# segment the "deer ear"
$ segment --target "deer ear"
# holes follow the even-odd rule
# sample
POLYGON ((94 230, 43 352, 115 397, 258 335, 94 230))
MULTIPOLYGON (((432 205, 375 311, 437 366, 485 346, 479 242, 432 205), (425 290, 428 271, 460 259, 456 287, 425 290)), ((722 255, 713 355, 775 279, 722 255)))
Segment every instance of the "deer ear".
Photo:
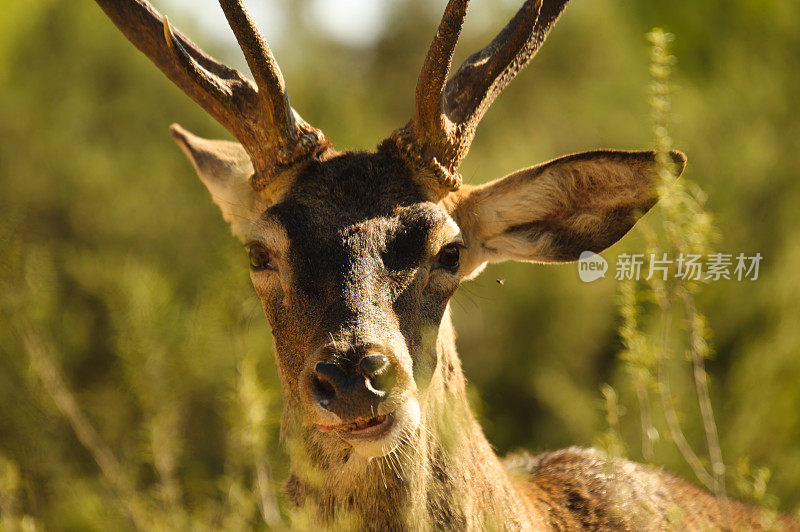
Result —
POLYGON ((266 208, 265 200, 250 186, 249 180, 254 171, 250 158, 244 148, 238 143, 221 140, 209 140, 194 135, 177 124, 173 124, 170 128, 172 135, 194 166, 202 182, 206 185, 214 201, 221 210, 224 220, 229 223, 233 234, 242 241, 246 240, 248 230, 266 208))
MULTIPOLYGON (((454 193, 451 205, 452 213, 462 230, 468 247, 461 263, 467 277, 475 275, 488 262, 511 260, 549 263, 575 261, 586 250, 598 253, 615 243, 631 229, 639 218, 656 203, 655 180, 655 152, 593 151, 564 157, 517 172, 480 187, 465 187, 454 193)), ((686 159, 682 153, 673 151, 671 155, 678 175, 683 171, 686 159)))

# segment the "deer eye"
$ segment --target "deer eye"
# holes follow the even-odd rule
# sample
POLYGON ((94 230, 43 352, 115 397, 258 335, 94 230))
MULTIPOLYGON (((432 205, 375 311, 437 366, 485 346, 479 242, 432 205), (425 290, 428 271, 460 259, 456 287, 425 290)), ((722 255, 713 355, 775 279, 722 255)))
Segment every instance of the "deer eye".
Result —
POLYGON ((247 247, 248 251, 250 267, 252 271, 260 271, 274 269, 274 266, 269 252, 262 246, 258 244, 254 244, 247 247))
POLYGON ((434 269, 438 268, 442 268, 452 272, 455 272, 458 268, 460 264, 460 254, 462 245, 457 243, 453 243, 447 245, 442 248, 437 257, 434 269))

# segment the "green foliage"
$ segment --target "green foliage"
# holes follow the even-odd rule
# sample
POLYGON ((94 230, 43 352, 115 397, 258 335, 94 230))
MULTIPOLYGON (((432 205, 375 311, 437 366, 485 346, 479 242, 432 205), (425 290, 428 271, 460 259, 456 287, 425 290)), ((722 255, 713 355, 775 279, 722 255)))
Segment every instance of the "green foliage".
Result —
MULTIPOLYGON (((101 530, 136 527, 136 512, 146 513, 146 528, 249 529, 275 525, 287 458, 278 441, 280 391, 268 330, 247 278, 246 259, 166 130, 172 120, 210 138, 227 135, 122 38, 92 2, 12 0, 0 21, 0 371, 0 526, 5 529, 101 530), (60 376, 63 394, 44 384, 47 377, 60 376), (80 417, 96 436, 79 436, 80 417), (31 364, 30 352, 42 354, 44 363, 31 364), (112 456, 110 473, 97 465, 112 456), (81 414, 70 413, 70 396, 81 414)), ((466 181, 480 183, 560 154, 601 147, 640 149, 650 146, 646 30, 662 23, 675 35, 680 68, 673 69, 669 131, 690 159, 685 177, 705 191, 665 179, 668 215, 647 215, 661 244, 680 249, 714 249, 765 256, 759 281, 677 286, 671 340, 674 354, 697 352, 707 368, 729 491, 788 512, 800 506, 800 332, 799 248, 793 233, 800 225, 799 118, 792 105, 800 89, 800 6, 790 2, 625 2, 610 0, 572 4, 531 67, 514 81, 484 120, 463 171, 466 181), (686 319, 684 292, 693 295, 706 320, 686 319), (711 239, 706 212, 712 212, 720 236, 711 239), (712 359, 710 354, 704 330, 714 330, 712 359), (677 337, 692 340, 679 349, 677 337)), ((671 442, 660 401, 648 401, 647 415, 639 406, 642 396, 658 397, 659 299, 619 283, 609 278, 588 285, 579 282, 574 266, 494 265, 456 295, 453 306, 464 366, 488 436, 501 452, 592 443, 612 419, 605 447, 692 476, 692 470, 671 442)), ((410 116, 417 71, 438 15, 428 2, 395 2, 386 32, 372 49, 346 49, 310 28, 299 10, 289 15, 302 39, 276 46, 296 108, 342 147, 371 147, 410 116)), ((673 355, 667 368, 681 428, 692 449, 705 448, 707 435, 685 358, 673 355)), ((517 5, 475 1, 491 23, 469 19, 456 60, 481 46, 517 5)), ((605 255, 647 251, 647 240, 639 230, 605 255)), ((221 58, 234 54, 212 46, 185 24, 180 28, 221 58)), ((303 514, 282 516, 301 527, 303 514)))
MULTIPOLYGON (((703 485, 720 497, 725 495, 725 467, 721 453, 718 430, 712 407, 705 362, 710 357, 709 334, 705 318, 696 308, 696 299, 700 286, 699 280, 690 275, 682 258, 691 256, 702 257, 709 253, 711 241, 715 234, 710 216, 703 208, 704 194, 697 184, 687 178, 679 179, 671 154, 672 144, 668 131, 671 108, 669 80, 676 58, 668 53, 673 36, 655 28, 647 37, 651 44, 651 105, 656 153, 657 191, 659 198, 658 215, 640 223, 646 241, 648 273, 644 281, 634 278, 622 280, 620 286, 620 303, 623 320, 619 331, 624 347, 620 357, 627 365, 639 405, 642 436, 642 455, 649 460, 654 460, 654 443, 659 433, 654 424, 650 404, 650 390, 657 391, 665 424, 664 431, 703 485), (692 367, 692 377, 705 435, 705 446, 710 464, 708 468, 686 437, 681 424, 681 414, 672 391, 672 366, 682 366, 673 354, 681 350, 686 352, 692 367), (654 313, 660 322, 658 335, 641 329, 640 301, 649 299, 657 303, 654 313), (661 257, 673 259, 665 273, 655 273, 652 264, 661 257), (673 312, 682 302, 683 320, 677 329, 673 325, 673 312)), ((608 415, 609 429, 618 431, 619 420, 608 415)), ((612 395, 607 384, 601 390, 607 400, 612 395)))

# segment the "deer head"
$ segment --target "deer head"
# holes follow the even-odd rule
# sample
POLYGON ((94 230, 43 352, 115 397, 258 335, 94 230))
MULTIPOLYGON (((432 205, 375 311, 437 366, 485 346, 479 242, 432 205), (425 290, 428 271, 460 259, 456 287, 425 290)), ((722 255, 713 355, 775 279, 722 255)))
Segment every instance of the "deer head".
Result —
MULTIPOLYGON (((281 73, 269 49, 239 0, 219 0, 256 82, 204 54, 143 0, 96 0, 121 31, 174 82, 232 133, 239 142, 201 139, 176 125, 171 130, 249 255, 251 279, 273 331, 285 405, 283 431, 326 457, 373 459, 391 452, 417 431, 444 396, 461 403, 464 387, 448 315, 448 302, 461 282, 475 277, 487 263, 510 260, 544 263, 574 262, 584 250, 600 252, 621 238, 655 202, 654 152, 596 151, 571 155, 521 170, 481 186, 463 185, 457 170, 471 144, 478 122, 499 93, 534 56, 568 1, 564 0, 528 0, 490 44, 467 59, 448 81, 450 64, 469 0, 450 0, 418 77, 413 118, 371 152, 337 152, 321 132, 308 124, 290 107, 281 73)), ((671 155, 681 171, 686 158, 674 151, 671 155)))

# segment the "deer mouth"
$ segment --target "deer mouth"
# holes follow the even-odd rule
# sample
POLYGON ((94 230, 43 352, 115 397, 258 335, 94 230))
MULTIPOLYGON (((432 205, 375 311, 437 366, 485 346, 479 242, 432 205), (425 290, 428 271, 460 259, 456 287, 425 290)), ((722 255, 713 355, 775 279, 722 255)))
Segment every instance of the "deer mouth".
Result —
POLYGON ((411 397, 389 413, 370 417, 366 416, 351 420, 346 423, 331 425, 315 424, 319 433, 336 435, 342 440, 350 445, 354 451, 353 455, 357 455, 366 460, 386 455, 394 451, 419 425, 421 416, 419 403, 415 397, 411 397))
POLYGON ((337 425, 316 425, 318 430, 323 433, 336 432, 344 436, 372 437, 376 437, 381 435, 390 429, 394 421, 393 413, 370 417, 362 417, 350 422, 337 425))

